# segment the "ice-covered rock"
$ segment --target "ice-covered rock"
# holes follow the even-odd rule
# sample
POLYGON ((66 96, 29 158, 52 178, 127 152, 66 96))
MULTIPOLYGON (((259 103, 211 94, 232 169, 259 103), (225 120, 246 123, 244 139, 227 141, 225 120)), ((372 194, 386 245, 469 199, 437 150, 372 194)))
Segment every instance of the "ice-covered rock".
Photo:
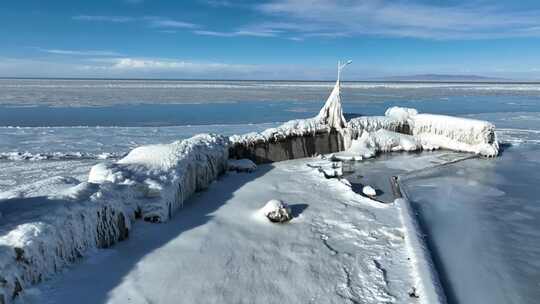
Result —
POLYGON ((259 211, 272 222, 282 223, 288 221, 292 219, 292 213, 290 207, 285 203, 280 200, 273 199, 266 203, 266 205, 259 211))
POLYGON ((377 193, 375 189, 372 187, 368 185, 367 185, 362 188, 362 193, 368 196, 372 197, 376 196, 377 193))
POLYGON ((254 171, 257 167, 257 166, 254 162, 249 159, 229 159, 228 162, 228 170, 230 171, 245 172, 250 172, 254 171))

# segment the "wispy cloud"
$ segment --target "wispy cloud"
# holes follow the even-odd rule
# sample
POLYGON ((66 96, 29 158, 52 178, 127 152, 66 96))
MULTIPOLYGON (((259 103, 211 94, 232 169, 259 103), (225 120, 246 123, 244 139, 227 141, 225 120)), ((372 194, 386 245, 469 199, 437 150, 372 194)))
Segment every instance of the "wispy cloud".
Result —
POLYGON ((205 3, 211 6, 216 7, 229 7, 233 6, 233 3, 231 1, 223 0, 201 0, 205 3))
POLYGON ((198 35, 208 36, 223 37, 237 37, 241 36, 262 37, 276 37, 279 33, 279 31, 273 30, 264 30, 260 31, 248 30, 242 30, 227 32, 212 31, 202 30, 195 30, 194 33, 198 35))
MULTIPOLYGON (((475 2, 469 2, 459 5, 447 5, 427 4, 416 1, 400 1, 378 0, 352 1, 340 0, 336 1, 318 0, 274 0, 268 3, 255 6, 256 10, 271 17, 279 19, 289 25, 288 31, 296 36, 322 36, 333 37, 351 35, 373 35, 407 37, 434 39, 480 39, 491 38, 540 36, 540 11, 511 11, 503 7, 482 5, 475 2)), ((277 28, 267 24, 267 28, 277 28)))
POLYGON ((62 55, 84 56, 122 56, 120 53, 112 51, 102 50, 77 50, 55 49, 49 49, 37 48, 39 51, 51 54, 62 55))
POLYGON ((126 16, 113 16, 91 15, 79 15, 77 16, 73 16, 72 18, 73 20, 84 21, 102 22, 123 23, 131 22, 136 20, 135 18, 126 16))
POLYGON ((143 17, 143 20, 147 21, 151 27, 160 28, 194 28, 198 27, 197 25, 192 23, 180 21, 168 18, 160 17, 150 16, 148 17, 143 17))
POLYGON ((97 22, 123 23, 134 22, 141 22, 152 28, 183 28, 192 29, 199 27, 196 24, 179 20, 169 18, 160 16, 145 16, 141 17, 119 16, 88 15, 79 15, 71 17, 74 20, 80 21, 97 22))

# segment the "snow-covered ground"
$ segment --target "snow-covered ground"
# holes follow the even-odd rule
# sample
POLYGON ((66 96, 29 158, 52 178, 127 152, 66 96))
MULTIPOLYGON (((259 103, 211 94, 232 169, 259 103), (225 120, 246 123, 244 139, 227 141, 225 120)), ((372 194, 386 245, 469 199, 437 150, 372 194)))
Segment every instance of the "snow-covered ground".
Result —
POLYGON ((343 182, 336 179, 326 179, 314 169, 307 166, 311 159, 302 159, 259 166, 254 173, 230 173, 188 202, 181 211, 168 223, 157 225, 139 222, 135 224, 131 238, 111 249, 102 250, 56 279, 27 293, 24 300, 38 303, 176 303, 180 300, 186 303, 409 303, 418 301, 408 295, 414 284, 409 252, 404 241, 404 232, 397 207, 370 200, 354 192, 343 182), (279 199, 289 204, 295 218, 286 224, 272 224, 257 211, 272 199, 279 199))

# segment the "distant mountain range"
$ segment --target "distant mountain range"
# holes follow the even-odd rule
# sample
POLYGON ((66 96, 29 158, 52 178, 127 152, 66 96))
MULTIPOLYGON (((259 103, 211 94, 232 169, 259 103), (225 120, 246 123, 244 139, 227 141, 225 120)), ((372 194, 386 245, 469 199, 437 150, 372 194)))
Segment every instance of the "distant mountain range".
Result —
POLYGON ((418 75, 396 76, 381 77, 368 79, 370 80, 379 81, 422 81, 445 82, 501 82, 512 81, 509 79, 493 77, 488 77, 476 75, 465 75, 443 74, 420 74, 418 75))

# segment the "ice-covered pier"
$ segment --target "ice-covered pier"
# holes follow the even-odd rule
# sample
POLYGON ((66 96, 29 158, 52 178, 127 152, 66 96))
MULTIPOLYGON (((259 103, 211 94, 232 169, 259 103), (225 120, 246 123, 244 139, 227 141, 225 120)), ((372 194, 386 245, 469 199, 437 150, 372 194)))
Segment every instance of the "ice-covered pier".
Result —
POLYGON ((472 153, 488 157, 495 157, 499 151, 494 125, 486 121, 419 113, 415 109, 394 107, 387 110, 384 116, 354 118, 346 122, 343 115, 339 79, 319 114, 311 119, 294 120, 262 132, 227 137, 210 134, 204 134, 169 144, 145 146, 134 149, 125 157, 113 164, 98 164, 90 170, 88 181, 78 184, 59 179, 50 187, 53 191, 31 198, 11 197, 3 198, 0 228, 0 304, 10 303, 27 288, 49 278, 85 255, 90 249, 107 247, 128 237, 134 221, 140 218, 150 222, 167 222, 193 193, 203 190, 221 174, 226 171, 231 160, 249 159, 258 164, 330 154, 337 160, 357 161, 390 151, 411 151, 443 149, 472 153))

